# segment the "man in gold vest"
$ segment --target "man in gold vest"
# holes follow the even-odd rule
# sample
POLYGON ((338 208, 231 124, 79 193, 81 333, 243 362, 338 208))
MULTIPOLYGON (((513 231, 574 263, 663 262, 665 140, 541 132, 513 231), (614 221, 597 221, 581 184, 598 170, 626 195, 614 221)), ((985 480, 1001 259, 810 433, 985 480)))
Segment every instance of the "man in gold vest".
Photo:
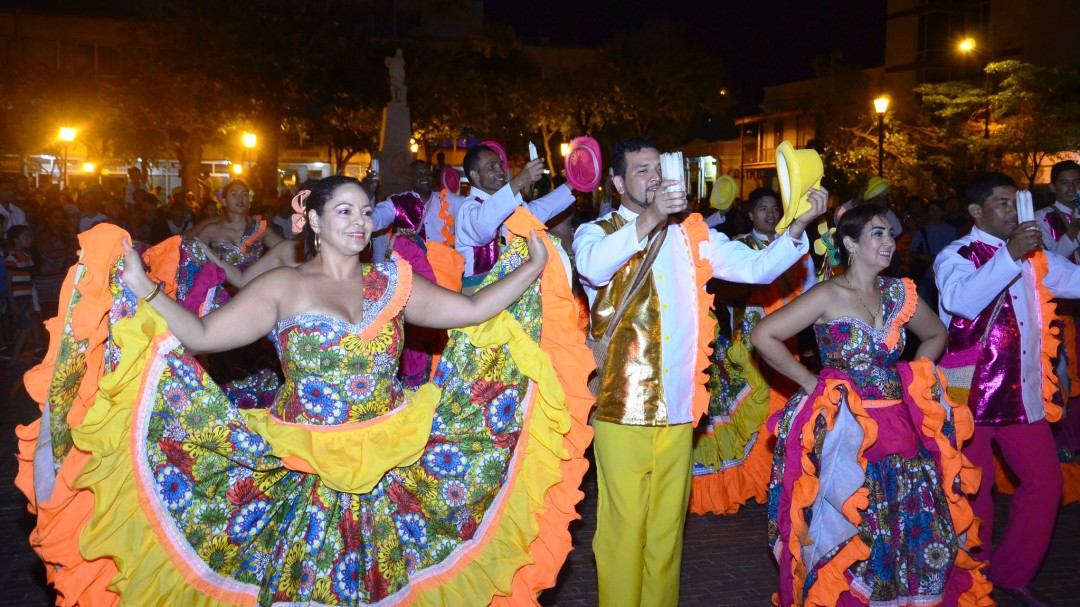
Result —
POLYGON ((644 285, 630 304, 612 337, 608 362, 601 373, 597 407, 593 420, 599 492, 596 532, 593 545, 597 566, 601 606, 674 606, 678 604, 683 531, 690 483, 692 428, 707 409, 709 398, 705 383, 715 320, 708 315, 713 297, 704 291, 704 283, 714 277, 731 281, 764 284, 772 282, 808 251, 804 227, 826 209, 826 193, 812 189, 812 206, 766 248, 756 251, 707 227, 699 214, 682 215, 688 205, 680 174, 674 180, 661 177, 659 148, 646 138, 636 138, 616 144, 612 156, 614 184, 623 201, 619 209, 577 229, 574 240, 575 261, 590 302, 592 338, 600 338, 659 230, 668 230, 644 285))

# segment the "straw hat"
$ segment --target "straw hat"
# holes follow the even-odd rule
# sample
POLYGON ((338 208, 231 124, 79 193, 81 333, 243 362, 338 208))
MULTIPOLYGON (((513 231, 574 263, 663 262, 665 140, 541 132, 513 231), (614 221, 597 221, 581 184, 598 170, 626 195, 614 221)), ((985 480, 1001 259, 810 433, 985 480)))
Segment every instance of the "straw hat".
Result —
POLYGON ((460 182, 461 176, 459 171, 449 166, 445 166, 440 173, 440 183, 441 189, 444 189, 454 194, 458 194, 460 187, 460 182))
POLYGON ((720 211, 727 210, 732 204, 738 192, 738 185, 732 177, 728 175, 723 175, 715 180, 710 197, 710 206, 715 209, 720 211))
POLYGON ((812 149, 796 149, 787 141, 783 141, 776 149, 776 166, 784 214, 775 229, 778 234, 786 230, 793 220, 811 207, 807 194, 812 187, 819 187, 823 174, 823 163, 818 153, 812 149))
POLYGON ((889 181, 883 177, 877 176, 872 176, 868 182, 863 198, 866 200, 870 200, 886 193, 889 187, 889 181))
POLYGON ((602 180, 602 155, 598 142, 591 137, 584 136, 573 139, 569 143, 569 150, 565 159, 565 169, 567 181, 574 189, 583 192, 591 192, 599 186, 602 180))
POLYGON ((504 148, 498 142, 488 140, 490 141, 485 141, 480 144, 488 147, 495 151, 501 159, 504 172, 509 170, 508 158, 504 148))

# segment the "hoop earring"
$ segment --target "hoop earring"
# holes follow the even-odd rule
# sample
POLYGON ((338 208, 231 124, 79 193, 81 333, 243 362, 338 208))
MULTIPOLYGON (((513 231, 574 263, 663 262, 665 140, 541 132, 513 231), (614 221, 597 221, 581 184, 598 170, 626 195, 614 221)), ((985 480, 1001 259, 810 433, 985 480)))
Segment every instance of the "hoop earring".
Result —
POLYGON ((847 260, 847 264, 849 268, 853 266, 854 264, 854 259, 855 259, 852 253, 848 251, 847 260))
POLYGON ((316 253, 319 253, 320 249, 320 241, 319 232, 314 232, 314 246, 316 250, 316 253))

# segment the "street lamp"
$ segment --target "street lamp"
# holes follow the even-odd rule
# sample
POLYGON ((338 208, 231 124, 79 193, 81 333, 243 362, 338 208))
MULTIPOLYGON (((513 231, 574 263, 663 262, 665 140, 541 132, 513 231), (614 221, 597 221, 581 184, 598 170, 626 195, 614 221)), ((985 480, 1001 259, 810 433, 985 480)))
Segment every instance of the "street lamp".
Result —
POLYGON ((873 100, 875 110, 878 115, 878 169, 877 174, 883 177, 883 155, 884 133, 884 118, 891 99, 883 95, 873 100))
POLYGON ((570 143, 560 143, 560 152, 563 157, 566 157, 570 152, 570 143))
POLYGON ((255 133, 245 132, 242 135, 242 142, 245 148, 244 157, 244 162, 246 165, 249 161, 249 151, 256 146, 257 140, 255 133))
POLYGON ((67 173, 68 149, 71 142, 74 141, 77 131, 75 128, 65 127, 61 127, 59 131, 59 139, 64 142, 62 160, 61 183, 61 189, 67 189, 67 173))

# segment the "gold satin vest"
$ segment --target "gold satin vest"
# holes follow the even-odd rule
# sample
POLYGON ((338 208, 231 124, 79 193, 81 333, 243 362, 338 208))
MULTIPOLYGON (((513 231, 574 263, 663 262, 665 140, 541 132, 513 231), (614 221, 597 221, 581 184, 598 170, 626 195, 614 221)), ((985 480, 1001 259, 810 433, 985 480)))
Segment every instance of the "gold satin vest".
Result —
MULTIPOLYGON (((610 343, 610 352, 604 371, 599 377, 600 387, 594 419, 617 424, 640 426, 666 426, 668 419, 661 372, 662 366, 662 355, 659 301, 650 269, 650 276, 628 308, 610 343)), ((610 280, 607 285, 597 290, 590 314, 590 331, 594 340, 602 337, 622 295, 627 291, 634 276, 647 254, 648 247, 632 257, 610 280)), ((628 223, 617 212, 608 220, 603 220, 596 223, 607 234, 613 233, 628 223)))

